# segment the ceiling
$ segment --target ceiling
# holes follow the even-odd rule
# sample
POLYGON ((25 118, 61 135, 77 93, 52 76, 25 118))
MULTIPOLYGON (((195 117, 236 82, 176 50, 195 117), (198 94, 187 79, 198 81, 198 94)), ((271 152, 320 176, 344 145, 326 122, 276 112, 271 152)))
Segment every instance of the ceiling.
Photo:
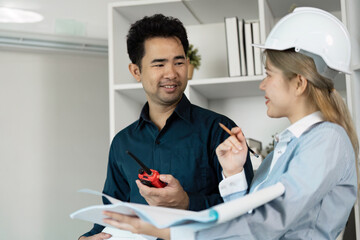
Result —
MULTIPOLYGON (((6 7, 17 8, 34 11, 43 15, 44 19, 43 22, 22 24, 14 23, 0 23, 0 32, 10 31, 14 31, 22 33, 26 32, 34 34, 48 34, 58 36, 62 36, 83 37, 107 40, 108 4, 112 2, 123 2, 128 0, 0 0, 0 7, 6 7)), ((275 8, 271 10, 275 16, 281 16, 289 10, 290 2, 295 3, 295 6, 308 5, 315 5, 314 0, 269 0, 275 8)), ((191 5, 197 9, 197 14, 201 14, 203 10, 207 13, 203 16, 213 16, 221 14, 237 14, 231 12, 238 11, 227 7, 222 5, 222 11, 218 10, 222 13, 210 12, 208 5, 214 2, 218 4, 219 0, 191 0, 191 5)), ((226 5, 232 6, 237 5, 246 5, 248 12, 258 12, 256 0, 220 0, 226 5)), ((316 0, 320 2, 327 1, 327 10, 332 11, 340 8, 338 0, 316 0)), ((125 14, 131 14, 129 11, 125 14)), ((140 1, 138 0, 130 0, 132 1, 140 1)))
MULTIPOLYGON (((34 11, 43 15, 44 19, 43 22, 22 24, 14 23, 0 23, 0 31, 15 31, 33 33, 37 33, 85 37, 90 38, 96 38, 107 39, 107 29, 108 4, 112 2, 118 2, 145 1, 143 0, 54 0, 0 0, 0 7, 8 7, 34 11)), ((222 4, 221 10, 217 11, 213 11, 214 7, 208 6, 215 4, 219 5, 220 0, 183 0, 187 2, 191 2, 191 6, 195 8, 197 14, 199 14, 206 23, 210 22, 217 17, 217 21, 222 21, 225 15, 235 16, 237 14, 236 10, 243 7, 240 7, 245 4, 248 10, 244 13, 251 12, 250 16, 256 14, 258 10, 256 0, 221 0, 222 4), (235 9, 230 6, 240 6, 235 9)), ((138 16, 139 12, 131 13, 131 7, 129 11, 124 14, 138 16)), ((177 13, 177 9, 171 9, 171 11, 177 13)), ((250 17, 245 15, 245 18, 250 17)), ((134 21, 137 19, 130 19, 134 21)), ((146 12, 140 14, 146 14, 146 12)))
POLYGON ((43 15, 45 19, 41 22, 37 23, 17 24, 19 23, 0 23, 0 31, 10 31, 59 35, 66 35, 91 38, 107 39, 107 15, 108 3, 113 2, 119 2, 122 0, 0 0, 0 7, 8 7, 34 11, 43 15))

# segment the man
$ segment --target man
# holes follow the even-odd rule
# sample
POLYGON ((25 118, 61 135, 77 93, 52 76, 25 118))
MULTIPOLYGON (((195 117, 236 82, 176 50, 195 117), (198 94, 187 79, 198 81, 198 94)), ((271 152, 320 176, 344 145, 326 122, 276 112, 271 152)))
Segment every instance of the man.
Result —
MULTIPOLYGON (((196 211, 206 209, 223 201, 218 190, 218 184, 222 179, 221 167, 217 159, 215 151, 216 147, 229 136, 217 124, 222 123, 230 128, 236 125, 233 121, 224 116, 191 104, 184 94, 187 83, 187 73, 188 61, 186 54, 189 45, 185 28, 181 22, 177 19, 158 14, 150 17, 145 17, 132 25, 127 36, 127 43, 128 53, 132 63, 128 67, 135 80, 142 83, 148 101, 143 108, 139 119, 121 131, 114 137, 110 150, 107 177, 103 192, 120 200, 146 204, 192 210, 196 211), (137 178, 139 166, 125 151, 130 151, 148 167, 161 173, 160 179, 168 185, 163 188, 151 188, 141 183, 137 178)), ((80 238, 86 240, 85 236, 95 236, 86 239, 107 239, 110 235, 98 234, 104 227, 95 224, 93 229, 80 238)), ((249 184, 253 176, 252 166, 248 155, 245 171, 246 179, 249 184)))

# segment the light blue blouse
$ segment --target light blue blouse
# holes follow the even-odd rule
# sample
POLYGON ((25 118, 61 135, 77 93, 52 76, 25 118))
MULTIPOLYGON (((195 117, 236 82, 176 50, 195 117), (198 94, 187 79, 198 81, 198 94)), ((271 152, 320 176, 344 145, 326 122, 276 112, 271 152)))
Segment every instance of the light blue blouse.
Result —
POLYGON ((248 240, 255 239, 263 240, 278 239, 304 239, 308 240, 335 239, 344 227, 357 196, 357 178, 355 164, 355 156, 352 145, 344 129, 338 125, 328 122, 318 122, 311 125, 299 136, 292 134, 287 144, 285 152, 280 155, 270 172, 274 152, 268 155, 258 169, 251 184, 250 191, 254 191, 260 183, 259 189, 281 182, 286 188, 284 195, 254 210, 249 214, 244 215, 226 223, 198 232, 195 239, 244 239, 248 240))

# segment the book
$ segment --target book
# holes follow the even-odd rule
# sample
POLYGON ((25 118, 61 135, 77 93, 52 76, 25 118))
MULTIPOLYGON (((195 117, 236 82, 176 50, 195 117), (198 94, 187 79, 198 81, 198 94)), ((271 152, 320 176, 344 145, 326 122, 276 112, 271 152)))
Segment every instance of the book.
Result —
POLYGON ((226 41, 227 51, 229 76, 232 77, 241 75, 240 62, 239 42, 238 27, 238 18, 236 17, 228 17, 230 18, 225 18, 225 23, 226 41))
MULTIPOLYGON (((261 53, 261 49, 257 47, 255 47, 254 49, 253 47, 254 57, 254 63, 255 75, 261 75, 263 67, 262 69, 261 53)), ((256 21, 251 22, 252 26, 253 45, 254 44, 260 44, 260 24, 258 20, 256 21)))
POLYGON ((102 212, 106 210, 132 216, 136 216, 147 222, 159 228, 186 226, 190 224, 202 224, 208 227, 228 221, 235 218, 280 196, 284 193, 285 189, 282 183, 278 183, 276 184, 249 194, 241 198, 214 206, 208 209, 197 212, 196 211, 184 210, 162 207, 152 206, 141 204, 126 202, 121 201, 102 193, 87 189, 80 191, 83 192, 90 193, 102 196, 108 199, 112 203, 107 205, 96 205, 83 208, 74 212, 69 216, 73 219, 79 219, 99 224, 106 227, 112 227, 102 221, 106 217, 102 212))
POLYGON ((247 70, 247 75, 249 76, 253 76, 255 75, 254 64, 254 54, 252 44, 253 43, 252 36, 252 25, 250 21, 245 21, 244 27, 245 41, 246 60, 247 70))
POLYGON ((240 59, 240 63, 241 67, 240 68, 241 72, 241 76, 246 76, 247 74, 246 58, 245 47, 244 30, 244 25, 245 23, 244 19, 240 19, 238 23, 238 27, 239 43, 240 59))

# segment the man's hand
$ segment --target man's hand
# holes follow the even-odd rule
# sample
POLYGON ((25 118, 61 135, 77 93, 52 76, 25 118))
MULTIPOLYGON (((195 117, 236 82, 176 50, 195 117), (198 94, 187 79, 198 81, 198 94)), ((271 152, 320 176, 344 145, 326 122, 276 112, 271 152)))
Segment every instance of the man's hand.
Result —
POLYGON ((136 180, 136 183, 139 189, 140 194, 144 197, 148 204, 152 206, 161 206, 187 210, 189 206, 189 198, 187 194, 183 189, 178 180, 171 175, 160 175, 160 180, 167 183, 167 186, 163 188, 159 188, 149 187, 141 183, 140 180, 136 180))
POLYGON ((97 234, 96 234, 92 236, 88 237, 83 236, 78 239, 80 240, 103 240, 108 239, 113 235, 106 233, 102 232, 97 234))

